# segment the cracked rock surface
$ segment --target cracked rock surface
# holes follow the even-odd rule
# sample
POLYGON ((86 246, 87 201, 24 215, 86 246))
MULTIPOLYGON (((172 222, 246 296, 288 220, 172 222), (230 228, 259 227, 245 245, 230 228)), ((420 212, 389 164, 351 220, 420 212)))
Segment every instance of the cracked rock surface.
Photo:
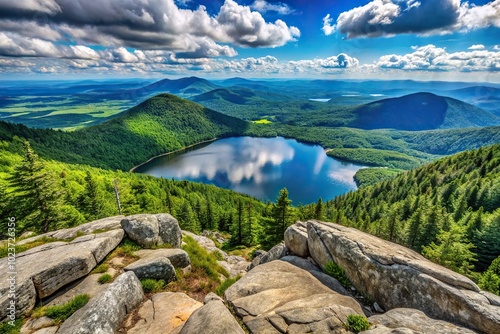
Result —
POLYGON ((449 321, 487 333, 500 333, 500 308, 482 294, 476 284, 466 277, 433 263, 412 250, 351 228, 335 224, 316 221, 307 221, 308 245, 311 256, 322 268, 330 259, 340 265, 355 288, 369 295, 386 310, 405 307, 420 310, 433 318, 449 321))
POLYGON ((309 332, 320 333, 348 333, 343 324, 349 314, 355 314, 364 315, 361 307, 353 298, 336 293, 324 285, 307 271, 282 260, 276 260, 258 266, 249 271, 246 275, 226 290, 225 298, 236 313, 243 321, 251 333, 305 333, 309 332))
MULTIPOLYGON (((56 242, 33 248, 17 255, 15 266, 15 276, 16 306, 17 316, 22 316, 34 308, 37 297, 43 298, 51 295, 64 286, 86 275, 110 252, 120 243, 124 235, 124 231, 120 229, 97 234, 86 235, 75 239, 70 242, 56 242)), ((8 294, 10 287, 9 275, 10 270, 8 258, 2 258, 0 262, 0 320, 4 320, 7 315, 7 306, 10 301, 8 294)))
POLYGON ((163 334, 178 333, 193 312, 204 305, 183 293, 166 292, 153 295, 151 299, 144 302, 138 311, 136 316, 140 318, 127 333, 130 334, 163 334))

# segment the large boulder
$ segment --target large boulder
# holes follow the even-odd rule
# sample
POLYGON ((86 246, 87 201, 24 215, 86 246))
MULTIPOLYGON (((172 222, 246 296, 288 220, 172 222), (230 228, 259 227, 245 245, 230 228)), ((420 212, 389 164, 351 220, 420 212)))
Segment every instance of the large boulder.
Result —
POLYGON ((164 279, 167 283, 176 280, 176 274, 175 269, 168 258, 161 256, 159 257, 150 257, 142 258, 132 263, 123 269, 126 271, 132 271, 140 279, 146 278, 157 279, 164 279))
POLYGON ((142 302, 144 295, 141 284, 133 272, 129 272, 121 275, 101 294, 93 298, 82 308, 77 311, 62 324, 57 333, 60 334, 114 334, 123 321, 127 313, 131 312, 142 302))
POLYGON ((216 333, 225 334, 243 334, 245 333, 233 316, 226 307, 222 301, 218 300, 212 300, 194 312, 189 318, 180 331, 179 334, 207 333, 218 334, 216 333))
MULTIPOLYGON (((51 295, 64 286, 86 275, 118 245, 124 236, 124 232, 120 229, 98 234, 80 237, 69 243, 61 242, 39 246, 17 255, 15 266, 16 275, 14 284, 16 293, 16 315, 21 316, 33 309, 37 298, 44 298, 51 295)), ((2 258, 0 262, 0 321, 7 317, 7 307, 10 302, 7 292, 11 289, 9 278, 9 265, 8 258, 2 258)))
POLYGON ((287 249, 283 243, 280 243, 271 248, 264 256, 260 259, 259 264, 263 264, 267 263, 271 261, 277 260, 287 255, 288 250, 287 249))
POLYGON ((299 333, 312 332, 345 333, 344 324, 349 314, 363 314, 361 307, 353 298, 336 293, 321 283, 308 272, 284 261, 276 260, 256 267, 226 290, 225 298, 252 333, 299 333))
POLYGON ((334 261, 344 269, 347 276, 356 289, 369 295, 386 310, 404 307, 415 308, 434 318, 453 322, 488 333, 500 333, 500 308, 492 304, 486 297, 479 293, 480 289, 470 279, 429 261, 419 254, 402 246, 392 243, 354 229, 334 224, 315 221, 309 221, 307 225, 309 251, 313 259, 323 268, 328 261, 334 261))
POLYGON ((309 255, 308 242, 307 225, 302 222, 296 222, 295 224, 290 226, 285 230, 284 237, 285 246, 294 254, 300 257, 307 258, 309 255))
POLYGON ((168 244, 175 248, 180 248, 182 241, 182 233, 176 219, 169 214, 137 214, 139 215, 128 216, 121 220, 121 225, 122 227, 130 238, 146 248, 150 248, 156 245, 163 244, 168 244))
MULTIPOLYGON (((180 329, 192 314, 193 312, 202 307, 202 304, 183 293, 163 292, 152 296, 151 300, 147 300, 139 309, 137 315, 131 315, 128 321, 132 321, 135 316, 139 318, 127 332, 129 334, 169 334, 180 329)), ((210 333, 204 331, 191 333, 210 333)))
POLYGON ((389 329, 404 329, 413 331, 416 333, 451 334, 475 334, 475 331, 462 327, 457 326, 451 323, 440 320, 431 319, 422 312, 418 310, 405 308, 401 308, 388 311, 384 314, 371 316, 369 319, 370 323, 378 325, 379 327, 365 333, 383 333, 389 329))
POLYGON ((175 268, 179 268, 181 269, 187 267, 191 264, 190 259, 187 253, 181 249, 176 248, 172 249, 157 249, 155 250, 143 249, 135 252, 134 255, 139 256, 141 259, 146 258, 155 258, 164 257, 168 259, 175 268))

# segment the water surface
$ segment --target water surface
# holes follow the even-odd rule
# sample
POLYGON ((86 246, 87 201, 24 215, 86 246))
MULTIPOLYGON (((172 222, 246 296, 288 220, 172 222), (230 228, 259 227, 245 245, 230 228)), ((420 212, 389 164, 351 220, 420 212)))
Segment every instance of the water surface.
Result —
POLYGON ((274 138, 235 137, 218 140, 181 154, 169 155, 157 158, 139 167, 135 171, 159 177, 179 179, 211 184, 253 196, 265 201, 269 200, 275 201, 281 188, 286 187, 295 206, 301 203, 305 204, 317 201, 320 196, 324 201, 357 188, 353 176, 362 166, 344 162, 328 157, 321 146, 300 143, 295 140, 278 137, 274 138))

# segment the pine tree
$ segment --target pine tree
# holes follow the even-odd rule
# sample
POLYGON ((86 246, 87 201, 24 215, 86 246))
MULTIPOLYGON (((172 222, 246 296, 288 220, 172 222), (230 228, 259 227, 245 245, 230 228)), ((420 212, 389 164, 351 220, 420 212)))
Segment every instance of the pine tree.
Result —
POLYGON ((95 219, 100 216, 102 204, 100 198, 99 190, 97 184, 92 176, 89 171, 86 171, 86 175, 84 179, 85 183, 85 188, 83 193, 80 197, 80 201, 81 211, 85 213, 85 217, 89 220, 95 219))
POLYGON ((16 189, 14 197, 17 219, 24 222, 23 228, 28 228, 32 227, 43 233, 47 232, 63 219, 60 213, 60 201, 62 194, 53 176, 45 170, 45 165, 31 147, 28 141, 24 141, 25 154, 21 165, 16 167, 10 181, 12 187, 16 189))
POLYGON ((324 212, 322 198, 320 197, 317 202, 315 207, 314 218, 318 220, 323 220, 324 218, 324 212))
POLYGON ((284 236, 284 233, 289 224, 290 212, 290 206, 292 201, 288 197, 288 190, 284 187, 280 192, 280 194, 277 199, 277 203, 273 207, 273 215, 275 223, 278 228, 278 234, 274 236, 276 240, 282 240, 284 236))

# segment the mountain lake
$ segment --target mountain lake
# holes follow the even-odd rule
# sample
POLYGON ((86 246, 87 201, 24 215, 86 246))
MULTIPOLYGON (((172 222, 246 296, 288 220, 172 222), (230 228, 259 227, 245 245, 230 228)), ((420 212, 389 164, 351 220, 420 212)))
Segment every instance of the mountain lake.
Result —
POLYGON ((317 201, 320 196, 323 200, 328 200, 357 188, 353 178, 354 174, 363 166, 341 161, 327 156, 322 146, 305 144, 292 139, 278 138, 231 137, 195 146, 191 148, 174 153, 158 157, 136 168, 135 172, 143 173, 157 177, 170 178, 211 184, 255 197, 264 201, 275 201, 281 189, 287 187, 293 205, 313 203, 317 201))

